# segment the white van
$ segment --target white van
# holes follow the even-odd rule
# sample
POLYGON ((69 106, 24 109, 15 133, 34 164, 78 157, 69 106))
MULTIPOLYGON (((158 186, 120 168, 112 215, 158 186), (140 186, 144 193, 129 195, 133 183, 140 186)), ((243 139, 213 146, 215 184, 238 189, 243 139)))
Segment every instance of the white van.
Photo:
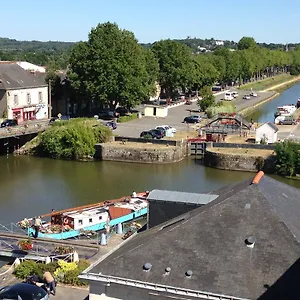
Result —
POLYGON ((224 99, 228 101, 230 101, 234 100, 234 94, 231 92, 226 92, 225 94, 225 98, 224 99))

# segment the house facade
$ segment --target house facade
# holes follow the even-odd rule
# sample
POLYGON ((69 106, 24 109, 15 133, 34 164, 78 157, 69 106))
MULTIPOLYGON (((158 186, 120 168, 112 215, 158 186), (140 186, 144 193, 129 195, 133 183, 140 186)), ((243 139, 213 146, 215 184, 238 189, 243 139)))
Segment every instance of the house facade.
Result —
POLYGON ((44 79, 25 70, 17 64, 11 64, 13 63, 6 64, 2 63, 0 66, 0 118, 17 119, 19 123, 30 120, 48 119, 48 86, 44 81, 44 79))
POLYGON ((264 124, 257 128, 256 133, 256 143, 261 143, 259 142, 263 141, 268 144, 276 143, 277 141, 277 136, 278 130, 277 126, 272 123, 268 122, 264 123, 264 124))

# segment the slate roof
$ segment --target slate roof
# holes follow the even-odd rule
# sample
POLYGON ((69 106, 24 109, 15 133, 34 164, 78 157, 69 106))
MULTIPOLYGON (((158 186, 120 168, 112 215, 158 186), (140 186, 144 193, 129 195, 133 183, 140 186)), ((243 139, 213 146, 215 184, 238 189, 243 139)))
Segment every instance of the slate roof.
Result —
POLYGON ((266 124, 271 128, 273 129, 275 133, 278 132, 279 129, 278 128, 276 125, 268 121, 269 122, 267 122, 263 124, 259 127, 257 128, 259 128, 265 125, 266 124))
POLYGON ((220 195, 217 199, 186 214, 139 234, 97 265, 92 268, 89 272, 152 283, 249 299, 294 299, 285 297, 293 286, 298 286, 299 272, 295 280, 279 280, 292 265, 296 263, 300 255, 300 227, 299 223, 300 209, 300 190, 280 182, 264 175, 258 184, 253 184, 251 179, 222 188, 211 193, 220 195), (244 241, 250 236, 254 236, 256 240, 254 247, 250 249, 244 241), (148 272, 143 271, 143 265, 148 262, 152 264, 152 269, 148 272), (186 270, 192 270, 193 274, 190 279, 185 276, 186 270), (286 283, 271 293, 278 282, 286 283), (164 269, 170 266, 171 272, 166 277, 164 269))
POLYGON ((11 63, 1 63, 0 66, 0 89, 10 90, 13 89, 27 88, 42 87, 47 86, 47 85, 44 80, 44 77, 34 75, 20 67, 19 65, 11 63))
POLYGON ((205 194, 191 193, 174 191, 160 190, 155 189, 150 192, 147 198, 148 201, 154 200, 157 201, 175 202, 182 203, 197 204, 201 205, 206 204, 210 202, 218 197, 218 195, 209 194, 205 194))

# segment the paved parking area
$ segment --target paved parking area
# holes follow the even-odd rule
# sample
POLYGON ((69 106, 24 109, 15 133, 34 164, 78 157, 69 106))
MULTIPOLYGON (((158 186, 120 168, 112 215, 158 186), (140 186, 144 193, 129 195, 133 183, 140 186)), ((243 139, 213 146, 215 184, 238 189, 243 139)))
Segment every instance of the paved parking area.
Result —
MULTIPOLYGON (((154 128, 160 125, 169 125, 175 127, 179 131, 187 131, 190 129, 190 125, 182 123, 184 118, 191 114, 202 115, 199 112, 199 107, 195 101, 190 105, 183 105, 171 108, 169 108, 168 117, 166 118, 144 117, 141 119, 134 120, 129 122, 122 123, 118 123, 118 127, 113 133, 120 136, 139 137, 140 133, 145 130, 149 130, 154 128)), ((232 102, 236 105, 238 111, 246 107, 252 106, 265 99, 271 96, 275 93, 273 92, 266 92, 258 93, 259 97, 254 97, 249 100, 242 99, 244 95, 249 93, 249 91, 239 91, 239 97, 232 102)), ((223 101, 220 99, 224 98, 224 94, 216 96, 216 102, 223 101)), ((142 111, 142 107, 140 105, 140 111, 142 111)))

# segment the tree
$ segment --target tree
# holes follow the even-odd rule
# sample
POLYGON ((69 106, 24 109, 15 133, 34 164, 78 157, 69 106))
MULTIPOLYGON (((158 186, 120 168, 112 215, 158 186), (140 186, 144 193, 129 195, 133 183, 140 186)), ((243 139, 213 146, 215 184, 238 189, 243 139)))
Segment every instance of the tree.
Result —
POLYGON ((145 49, 146 68, 148 73, 148 80, 149 90, 150 96, 154 96, 156 92, 157 88, 156 90, 157 81, 159 73, 159 66, 154 54, 151 49, 145 49))
POLYGON ((176 89, 180 88, 185 89, 189 87, 193 81, 193 64, 192 53, 188 47, 177 42, 170 40, 162 40, 156 43, 155 43, 152 49, 158 61, 159 65, 159 82, 167 97, 174 97, 176 94, 176 89))
POLYGON ((254 48, 257 46, 256 41, 255 42, 254 38, 250 37, 242 37, 238 43, 238 49, 241 50, 249 49, 254 48))
POLYGON ((200 93, 199 93, 202 98, 201 100, 198 100, 197 104, 199 105, 202 111, 206 111, 208 107, 213 106, 215 103, 215 98, 213 94, 212 95, 211 87, 209 86, 204 86, 200 91, 200 93))
POLYGON ((127 107, 132 107, 140 103, 147 98, 153 89, 153 73, 149 76, 147 69, 147 61, 144 49, 140 46, 132 33, 126 30, 122 30, 115 24, 109 23, 100 24, 89 32, 88 41, 76 44, 70 53, 69 76, 73 87, 88 98, 90 104, 91 102, 109 105, 111 109, 115 109, 118 104, 127 107))

